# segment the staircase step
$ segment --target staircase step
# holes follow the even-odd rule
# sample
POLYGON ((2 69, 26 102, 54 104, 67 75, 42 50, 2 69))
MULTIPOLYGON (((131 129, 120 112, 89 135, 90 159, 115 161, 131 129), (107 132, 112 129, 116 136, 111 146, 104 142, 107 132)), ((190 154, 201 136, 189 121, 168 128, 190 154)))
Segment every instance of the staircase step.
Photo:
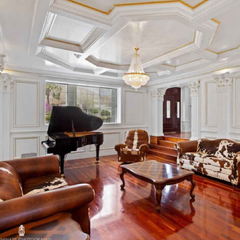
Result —
POLYGON ((176 161, 177 157, 177 153, 173 154, 168 152, 163 151, 165 150, 161 150, 154 148, 156 149, 152 148, 151 148, 149 152, 149 153, 160 157, 163 158, 171 160, 176 161))
POLYGON ((157 149, 167 153, 175 155, 177 154, 177 150, 176 149, 172 147, 168 147, 154 144, 150 144, 150 146, 149 144, 150 148, 155 149, 157 149))
POLYGON ((164 146, 167 147, 174 148, 174 147, 176 143, 177 142, 173 142, 164 140, 158 140, 158 145, 164 146))
POLYGON ((170 136, 164 136, 164 140, 172 142, 180 142, 189 141, 189 139, 185 138, 174 137, 170 136))

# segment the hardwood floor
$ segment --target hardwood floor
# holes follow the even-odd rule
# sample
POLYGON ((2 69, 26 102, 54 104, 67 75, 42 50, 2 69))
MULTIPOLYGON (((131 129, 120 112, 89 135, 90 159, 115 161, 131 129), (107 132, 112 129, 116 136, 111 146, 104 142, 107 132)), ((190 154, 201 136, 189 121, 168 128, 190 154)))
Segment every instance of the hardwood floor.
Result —
MULTIPOLYGON (((190 183, 186 181, 176 185, 166 186, 163 192, 161 207, 161 212, 157 213, 155 209, 155 203, 154 190, 151 185, 137 179, 130 175, 126 174, 125 178, 126 186, 124 191, 120 190, 121 181, 119 177, 120 170, 116 155, 100 157, 100 165, 94 165, 95 158, 67 161, 66 166, 66 179, 70 184, 83 183, 90 183, 95 190, 96 194, 95 199, 91 204, 90 208, 91 222, 91 240, 150 240, 157 239, 184 240, 206 239, 204 240, 231 239, 240 239, 240 189, 237 188, 233 189, 228 183, 222 182, 198 175, 194 176, 197 184, 194 191, 196 195, 195 201, 190 201, 189 191, 190 187, 190 183)), ((162 162, 162 159, 149 155, 147 159, 155 159, 162 162)), ((168 159, 167 163, 176 164, 168 159)))

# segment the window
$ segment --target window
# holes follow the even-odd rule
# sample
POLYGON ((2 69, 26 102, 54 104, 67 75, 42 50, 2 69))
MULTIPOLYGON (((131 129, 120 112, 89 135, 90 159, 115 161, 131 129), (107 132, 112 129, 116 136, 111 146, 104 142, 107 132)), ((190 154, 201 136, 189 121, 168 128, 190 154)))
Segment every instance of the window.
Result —
POLYGON ((167 118, 171 118, 171 102, 169 101, 167 101, 167 118))
POLYGON ((177 102, 177 118, 180 118, 180 102, 177 102))
POLYGON ((76 85, 68 84, 60 84, 56 83, 46 82, 45 103, 45 119, 47 124, 49 123, 51 114, 52 106, 77 106, 81 108, 86 114, 97 116, 103 119, 105 123, 117 123, 117 89, 112 88, 96 87, 88 87, 76 85))

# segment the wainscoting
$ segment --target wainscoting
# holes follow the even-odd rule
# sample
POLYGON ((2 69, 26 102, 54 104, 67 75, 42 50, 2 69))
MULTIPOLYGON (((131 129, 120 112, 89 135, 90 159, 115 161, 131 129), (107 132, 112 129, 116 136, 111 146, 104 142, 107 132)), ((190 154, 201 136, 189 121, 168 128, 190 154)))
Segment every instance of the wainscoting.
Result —
MULTIPOLYGON (((38 77, 26 74, 20 76, 18 73, 14 73, 14 85, 11 94, 10 113, 5 121, 10 122, 10 131, 7 133, 10 135, 9 144, 10 153, 0 160, 2 160, 21 157, 21 154, 34 152, 41 156, 47 154, 41 145, 41 141, 46 141, 48 125, 45 124, 45 80, 49 80, 49 78, 38 77)), ((107 155, 115 153, 114 146, 120 142, 124 142, 127 131, 137 128, 143 129, 147 131, 149 127, 148 98, 147 88, 143 88, 137 92, 125 85, 113 85, 119 89, 120 96, 118 106, 121 110, 121 123, 117 123, 111 124, 107 123, 97 130, 104 133, 104 142, 100 149, 100 156, 107 155)), ((66 159, 77 159, 95 156, 95 145, 88 145, 68 155, 66 159)), ((90 83, 97 86, 105 86, 98 83, 90 83)))

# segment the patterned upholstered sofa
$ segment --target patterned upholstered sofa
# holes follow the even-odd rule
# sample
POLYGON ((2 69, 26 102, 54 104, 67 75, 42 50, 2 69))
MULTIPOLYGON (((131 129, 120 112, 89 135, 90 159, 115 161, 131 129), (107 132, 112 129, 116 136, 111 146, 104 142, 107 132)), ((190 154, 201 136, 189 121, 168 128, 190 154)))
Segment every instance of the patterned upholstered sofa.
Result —
POLYGON ((235 142, 227 139, 220 139, 214 140, 204 139, 200 139, 197 141, 193 141, 181 142, 175 145, 178 151, 178 163, 181 168, 192 170, 198 172, 202 174, 216 178, 230 182, 234 185, 240 185, 240 143, 235 142))

